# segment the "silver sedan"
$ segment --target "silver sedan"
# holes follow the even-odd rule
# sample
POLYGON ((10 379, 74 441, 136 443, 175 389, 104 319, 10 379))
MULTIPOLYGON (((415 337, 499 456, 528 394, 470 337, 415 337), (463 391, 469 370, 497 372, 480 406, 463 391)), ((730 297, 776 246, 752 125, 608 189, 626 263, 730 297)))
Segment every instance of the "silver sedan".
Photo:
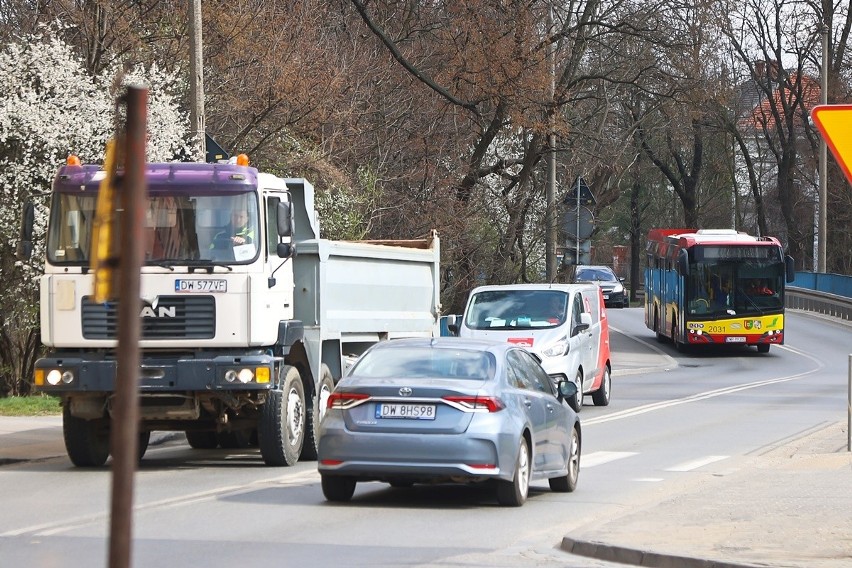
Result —
POLYGON ((382 481, 401 488, 417 483, 473 483, 495 481, 497 501, 504 506, 521 506, 526 501, 531 480, 548 479, 552 491, 573 492, 578 480, 581 445, 581 429, 578 415, 564 402, 574 396, 575 383, 566 380, 555 386, 535 357, 523 348, 510 344, 447 337, 432 339, 402 339, 380 342, 366 351, 330 396, 319 431, 318 462, 324 496, 331 501, 349 501, 358 481, 382 481))

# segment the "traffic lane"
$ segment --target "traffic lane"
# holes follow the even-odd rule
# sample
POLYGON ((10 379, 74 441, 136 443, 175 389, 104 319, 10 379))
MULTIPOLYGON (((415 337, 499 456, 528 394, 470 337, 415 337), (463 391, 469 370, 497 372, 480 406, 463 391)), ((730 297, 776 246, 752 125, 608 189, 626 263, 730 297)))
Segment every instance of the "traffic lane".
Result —
MULTIPOLYGON (((382 483, 360 483, 352 503, 332 506, 323 499, 315 467, 298 471, 291 470, 274 480, 252 480, 244 466, 225 471, 221 464, 207 467, 165 471, 142 469, 137 476, 137 503, 134 518, 134 563, 141 566, 169 565, 177 557, 186 557, 217 566, 240 562, 255 566, 279 566, 285 554, 288 564, 305 561, 311 565, 344 564, 350 566, 405 565, 538 566, 590 566, 588 560, 574 559, 558 548, 563 535, 564 519, 578 507, 590 506, 562 495, 557 500, 547 486, 535 486, 526 507, 515 509, 499 508, 489 487, 417 486, 410 490, 395 490, 382 483), (170 498, 153 500, 147 490, 156 480, 159 485, 171 485, 170 498), (177 479, 169 484, 163 476, 177 479), (184 482, 192 478, 191 488, 184 482)), ((0 555, 11 564, 44 565, 52 559, 62 558, 62 566, 88 566, 101 563, 106 545, 108 519, 106 515, 81 513, 63 518, 61 512, 52 512, 53 522, 0 533, 0 555)), ((92 510, 107 511, 105 499, 96 498, 92 510)), ((92 496, 76 491, 70 497, 79 503, 92 496)), ((594 566, 612 566, 602 561, 594 566)))

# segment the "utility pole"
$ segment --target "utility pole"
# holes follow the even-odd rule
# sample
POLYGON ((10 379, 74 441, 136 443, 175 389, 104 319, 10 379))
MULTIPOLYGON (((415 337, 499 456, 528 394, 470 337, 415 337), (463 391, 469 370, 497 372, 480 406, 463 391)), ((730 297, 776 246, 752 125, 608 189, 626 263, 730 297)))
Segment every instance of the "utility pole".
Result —
POLYGON ((201 0, 190 0, 189 5, 190 57, 190 129, 195 145, 195 151, 192 157, 197 161, 206 162, 206 142, 205 138, 206 132, 204 108, 204 98, 202 36, 202 19, 201 0))
MULTIPOLYGON (((556 149, 555 120, 556 111, 555 90, 555 64, 556 54, 555 43, 552 43, 549 50, 551 81, 551 104, 549 120, 550 131, 548 137, 547 175, 546 192, 546 233, 545 238, 546 252, 545 256, 546 266, 546 278, 548 282, 553 282, 556 278, 558 269, 556 261, 557 233, 556 210, 556 149)), ((548 14, 548 34, 553 26, 552 7, 548 14)))
MULTIPOLYGON (((826 251, 828 242, 827 235, 827 200, 828 196, 827 179, 827 145, 825 138, 821 136, 819 151, 819 178, 820 182, 819 199, 818 244, 818 255, 817 272, 822 273, 827 271, 826 251)), ((828 86, 828 52, 830 28, 823 22, 820 30, 822 37, 821 98, 821 104, 827 104, 828 86)))

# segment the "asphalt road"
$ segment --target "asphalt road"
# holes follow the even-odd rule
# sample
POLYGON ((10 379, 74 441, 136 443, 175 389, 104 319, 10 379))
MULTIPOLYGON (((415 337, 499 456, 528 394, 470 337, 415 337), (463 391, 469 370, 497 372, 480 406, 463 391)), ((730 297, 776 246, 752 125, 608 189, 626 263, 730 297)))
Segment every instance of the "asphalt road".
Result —
MULTIPOLYGON (((787 345, 764 356, 743 348, 708 354, 679 354, 669 345, 657 344, 642 322, 642 311, 634 309, 609 311, 613 330, 613 398, 609 407, 585 406, 581 414, 584 436, 580 482, 575 494, 554 494, 538 483, 526 505, 519 509, 500 509, 489 490, 448 486, 393 489, 378 483, 359 484, 353 502, 337 506, 324 502, 314 462, 281 469, 265 467, 256 452, 192 451, 177 434, 158 435, 136 474, 133 563, 136 567, 186 564, 270 566, 619 566, 613 562, 566 553, 565 544, 614 541, 612 550, 645 549, 691 557, 714 553, 697 536, 717 500, 709 489, 720 479, 748 480, 750 471, 761 472, 756 457, 773 455, 845 419, 850 329, 796 313, 789 316, 787 345), (689 499, 690 524, 676 522, 678 496, 689 499)), ((0 419, 0 566, 105 566, 109 529, 110 471, 75 469, 62 452, 61 432, 54 418, 10 431, 0 419)), ((758 522, 770 509, 758 502, 737 513, 758 522)), ((816 534, 820 518, 796 518, 801 533, 816 534)), ((756 561, 747 550, 722 559, 756 561)))

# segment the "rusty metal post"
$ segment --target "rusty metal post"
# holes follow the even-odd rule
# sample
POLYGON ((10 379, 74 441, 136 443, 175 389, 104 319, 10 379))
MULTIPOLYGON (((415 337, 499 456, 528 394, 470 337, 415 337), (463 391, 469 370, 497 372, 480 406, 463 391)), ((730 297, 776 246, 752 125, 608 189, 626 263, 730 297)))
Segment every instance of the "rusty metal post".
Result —
POLYGON ((147 89, 129 87, 126 96, 127 127, 124 142, 124 173, 120 190, 122 211, 120 216, 121 236, 121 256, 119 264, 119 280, 117 364, 111 433, 112 475, 112 492, 109 555, 109 568, 125 568, 130 566, 132 537, 133 482, 137 464, 139 411, 138 384, 140 357, 138 345, 141 333, 140 310, 140 269, 142 262, 142 233, 146 187, 145 181, 147 89))

